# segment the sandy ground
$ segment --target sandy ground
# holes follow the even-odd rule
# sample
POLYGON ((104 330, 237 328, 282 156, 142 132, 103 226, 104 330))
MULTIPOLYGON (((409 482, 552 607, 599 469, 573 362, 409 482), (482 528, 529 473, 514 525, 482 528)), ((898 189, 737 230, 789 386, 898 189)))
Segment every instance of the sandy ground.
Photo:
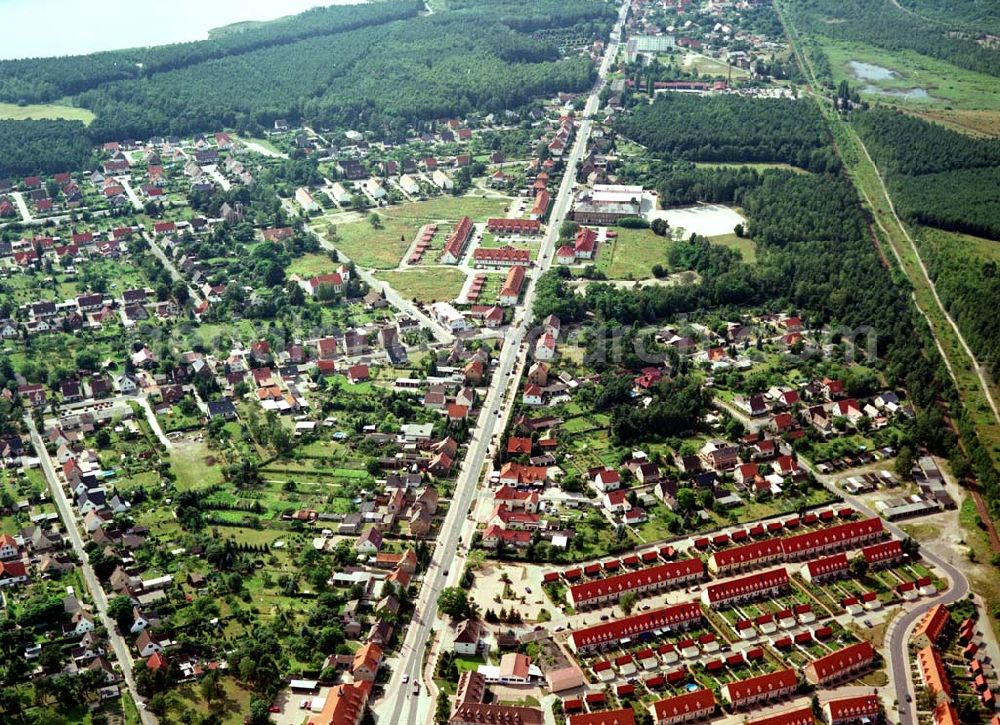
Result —
POLYGON ((735 226, 739 224, 745 224, 746 220, 733 209, 723 205, 714 205, 710 204, 666 209, 655 209, 653 200, 644 200, 642 214, 648 220, 663 218, 675 229, 680 228, 685 229, 685 236, 694 233, 705 236, 717 236, 733 233, 735 226))
POLYGON ((475 572, 476 578, 471 594, 474 601, 484 613, 488 608, 498 613, 501 608, 515 609, 519 612, 526 623, 536 621, 540 611, 544 608, 549 610, 550 614, 555 614, 552 606, 542 589, 543 568, 536 566, 524 566, 516 564, 503 564, 487 562, 483 567, 475 572), (510 578, 510 593, 515 598, 504 598, 499 602, 494 598, 503 592, 504 588, 501 577, 505 571, 510 578), (526 592, 529 587, 531 592, 526 592))

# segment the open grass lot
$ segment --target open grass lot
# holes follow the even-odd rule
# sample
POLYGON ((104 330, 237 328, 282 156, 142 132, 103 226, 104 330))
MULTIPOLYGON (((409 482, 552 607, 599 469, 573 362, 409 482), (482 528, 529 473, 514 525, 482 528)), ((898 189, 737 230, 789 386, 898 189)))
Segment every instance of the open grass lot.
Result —
POLYGON ((294 274, 306 278, 321 274, 331 273, 336 269, 337 265, 326 254, 307 254, 294 260, 291 265, 287 268, 286 272, 290 275, 294 274))
POLYGON ((1000 111, 967 109, 940 109, 927 110, 906 108, 909 112, 926 120, 938 123, 960 132, 979 137, 1000 137, 1000 111))
POLYGON ((735 162, 695 162, 696 168, 750 168, 759 171, 774 169, 794 171, 798 173, 809 173, 808 171, 799 167, 784 163, 750 162, 743 163, 735 162))
POLYGON ((671 242, 668 238, 658 236, 648 229, 634 229, 616 228, 617 238, 600 243, 597 261, 597 268, 606 274, 609 279, 646 279, 652 277, 651 267, 657 263, 667 266, 667 250, 671 242))
POLYGON ((750 74, 745 70, 703 55, 691 53, 684 57, 683 64, 686 67, 695 69, 699 75, 710 76, 714 77, 719 76, 728 76, 730 73, 734 79, 739 79, 748 78, 750 74))
POLYGON ((176 445, 171 454, 170 459, 172 471, 177 477, 177 485, 179 489, 202 488, 222 482, 221 468, 211 462, 211 455, 206 445, 202 443, 185 443, 176 445))
POLYGON ((58 119, 82 121, 85 125, 89 125, 96 116, 87 109, 55 104, 20 105, 7 103, 0 103, 0 119, 11 120, 49 120, 58 119))
POLYGON ((436 268, 434 269, 421 269, 381 272, 376 276, 386 282, 405 297, 422 302, 446 301, 456 298, 460 292, 466 276, 462 271, 456 269, 436 268))
POLYGON ((756 250, 753 240, 746 238, 741 238, 734 234, 709 237, 711 243, 732 248, 738 251, 746 262, 752 264, 756 262, 756 250))
POLYGON ((195 712, 202 716, 223 723, 242 723, 245 713, 249 712, 251 692, 241 687, 231 676, 220 679, 223 693, 221 698, 210 703, 206 702, 196 686, 191 684, 185 685, 172 692, 168 697, 168 709, 159 721, 165 724, 190 722, 190 712, 195 712))
POLYGON ((914 88, 924 88, 931 97, 927 99, 903 99, 880 93, 865 94, 870 98, 912 109, 928 109, 947 106, 958 109, 981 109, 1000 111, 1000 81, 995 77, 963 69, 945 62, 909 51, 890 51, 858 43, 844 43, 821 38, 822 46, 829 58, 835 85, 846 79, 853 85, 859 85, 859 80, 853 73, 849 64, 852 60, 868 63, 892 70, 897 76, 885 80, 865 81, 860 84, 871 84, 885 90, 905 91, 914 88))
POLYGON ((946 254, 949 259, 949 264, 955 264, 963 261, 977 266, 988 261, 1000 262, 1000 245, 997 241, 965 234, 952 232, 926 227, 918 227, 915 237, 921 247, 922 252, 929 253, 931 257, 940 254, 946 254))
MULTIPOLYGON (((597 268, 613 280, 639 280, 652 278, 651 268, 658 263, 669 269, 667 258, 668 250, 673 242, 668 238, 658 236, 648 229, 630 229, 616 228, 617 238, 600 243, 597 260, 597 268)), ((709 237, 711 242, 736 249, 748 263, 756 263, 756 252, 753 240, 737 237, 734 233, 709 237)))
POLYGON ((509 204, 509 198, 484 197, 477 195, 459 197, 443 196, 424 201, 403 204, 386 209, 382 212, 386 217, 394 219, 431 220, 456 220, 467 214, 474 220, 484 220, 488 217, 503 216, 505 207, 509 204))
POLYGON ((396 267, 412 242, 421 224, 408 218, 390 217, 379 214, 381 221, 379 228, 374 227, 368 219, 337 225, 337 236, 334 242, 337 248, 360 267, 379 269, 390 269, 396 267))

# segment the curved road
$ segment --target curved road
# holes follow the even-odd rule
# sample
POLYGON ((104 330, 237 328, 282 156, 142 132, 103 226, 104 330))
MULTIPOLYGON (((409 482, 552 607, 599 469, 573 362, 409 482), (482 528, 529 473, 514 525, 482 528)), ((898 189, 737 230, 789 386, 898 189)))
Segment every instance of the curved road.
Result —
MULTIPOLYGON (((935 604, 951 604, 967 596, 971 592, 968 580, 960 569, 922 545, 920 557, 940 571, 949 582, 949 589, 932 597, 923 597, 908 608, 904 608, 903 613, 892 621, 887 630, 884 643, 886 656, 889 661, 890 681, 895 691, 901 723, 917 723, 915 702, 906 703, 907 696, 916 692, 912 681, 908 646, 910 634, 919 619, 935 604)), ((817 474, 810 463, 799 458, 802 465, 812 472, 823 485, 859 511, 870 517, 878 517, 877 513, 858 498, 838 489, 833 485, 831 477, 817 474)), ((884 527, 899 540, 910 538, 908 534, 895 524, 883 520, 884 527)))
MULTIPOLYGON (((922 598, 908 608, 904 607, 902 614, 894 619, 887 629, 884 643, 886 655, 889 661, 890 681, 895 692, 901 723, 917 723, 915 702, 906 703, 907 696, 916 693, 912 682, 908 646, 910 634, 918 621, 935 604, 951 604, 966 597, 971 591, 968 581, 962 570, 923 546, 921 552, 921 557, 940 571, 949 582, 947 590, 933 597, 922 598)), ((879 517, 878 513, 871 509, 860 499, 841 490, 834 485, 834 477, 819 473, 810 462, 799 456, 799 463, 812 473, 820 483, 855 509, 871 517, 879 517)), ((736 407, 717 398, 714 404, 733 415, 750 430, 757 430, 762 427, 760 419, 751 419, 736 407)), ((882 520, 886 530, 899 539, 909 538, 907 533, 895 524, 882 520)))

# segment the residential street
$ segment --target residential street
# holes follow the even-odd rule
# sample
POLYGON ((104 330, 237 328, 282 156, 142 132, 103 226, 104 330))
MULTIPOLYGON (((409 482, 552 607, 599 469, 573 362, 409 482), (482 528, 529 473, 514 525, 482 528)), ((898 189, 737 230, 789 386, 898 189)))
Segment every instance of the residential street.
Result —
MULTIPOLYGON (((917 723, 915 702, 906 703, 906 694, 915 692, 915 685, 912 680, 908 647, 909 636, 918 621, 935 604, 951 604, 967 596, 970 590, 968 581, 959 567, 924 546, 921 550, 922 558, 941 572, 949 582, 949 589, 935 596, 922 598, 916 602, 903 606, 903 613, 892 621, 886 631, 885 650, 888 661, 889 690, 894 690, 899 709, 899 723, 917 723)), ((878 517, 878 514, 857 497, 849 494, 835 486, 835 480, 844 476, 843 472, 834 475, 820 474, 809 461, 799 456, 801 466, 812 473, 819 482, 858 511, 869 517, 878 517)), ((749 431, 757 431, 761 426, 761 419, 754 420, 734 406, 717 399, 715 405, 727 411, 740 421, 749 431)), ((909 537, 899 526, 884 520, 885 529, 896 538, 904 539, 909 537)))
POLYGON ((11 193, 12 196, 21 215, 21 221, 24 223, 30 223, 34 220, 32 216, 22 193, 17 191, 11 193))
POLYGON ((142 211, 144 206, 131 184, 130 178, 127 176, 120 176, 115 179, 121 184, 125 191, 128 198, 136 211, 142 211))
MULTIPOLYGON (((548 230, 539 252, 539 262, 529 276, 520 317, 508 333, 476 426, 472 432, 472 440, 457 481, 455 492, 416 601, 414 620, 409 627, 389 682, 385 688, 386 696, 374 708, 380 722, 413 724, 429 721, 433 715, 435 700, 431 680, 434 674, 423 669, 424 653, 433 629, 440 638, 445 636, 443 622, 437 622, 437 598, 445 587, 458 585, 464 569, 467 549, 475 524, 468 516, 495 433, 502 431, 516 396, 517 375, 513 373, 526 363, 526 350, 521 349, 528 333, 536 281, 551 263, 560 226, 571 204, 577 165, 587 148, 591 122, 585 117, 578 131, 548 223, 548 230), (412 685, 403 685, 404 676, 412 683, 422 683, 419 695, 413 694, 412 685)), ((599 72, 599 77, 587 102, 585 113, 589 115, 597 109, 599 95, 612 60, 617 53, 618 41, 629 7, 626 2, 622 8, 599 72)))
POLYGON ((137 705, 139 714, 144 725, 155 725, 158 719, 144 708, 144 699, 139 696, 133 675, 133 663, 128 644, 123 636, 118 633, 116 624, 107 616, 107 599, 102 587, 89 563, 82 538, 76 524, 75 515, 64 489, 57 476, 40 435, 31 416, 27 415, 24 420, 29 432, 63 525, 69 535, 74 552, 81 562, 80 571, 94 601, 100 621, 107 631, 108 640, 112 647, 123 677, 133 699, 137 705))
MULTIPOLYGON (((449 344, 455 340, 454 335, 436 320, 416 307, 411 301, 404 298, 389 285, 379 280, 369 271, 356 267, 356 273, 371 289, 383 291, 388 302, 402 312, 420 321, 424 326, 432 331, 436 340, 441 343, 449 344)), ((331 243, 325 239, 321 230, 314 228, 309 228, 320 240, 321 246, 328 250, 337 250, 341 262, 348 265, 351 260, 347 257, 331 243)))

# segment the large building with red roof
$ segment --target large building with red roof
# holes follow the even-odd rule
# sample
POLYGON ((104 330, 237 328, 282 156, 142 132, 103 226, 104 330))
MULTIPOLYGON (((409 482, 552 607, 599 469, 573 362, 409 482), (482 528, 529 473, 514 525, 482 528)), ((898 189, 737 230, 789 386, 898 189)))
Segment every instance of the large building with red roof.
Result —
POLYGON ((702 600, 705 605, 713 608, 717 608, 767 597, 777 596, 788 588, 788 578, 787 571, 782 567, 769 571, 753 574, 729 581, 710 585, 702 591, 702 600))
POLYGON ((726 683, 721 688, 721 696, 736 709, 742 708, 757 703, 773 701, 787 696, 793 693, 798 686, 798 682, 795 671, 790 668, 743 680, 726 683))
POLYGON ((696 603, 687 602, 610 621, 573 631, 570 635, 569 646, 575 653, 588 653, 616 646, 623 642, 643 638, 656 630, 673 631, 682 631, 701 621, 702 615, 700 607, 696 603))
POLYGON ((810 705, 784 711, 771 715, 756 719, 748 720, 746 725, 813 725, 816 721, 810 705))
POLYGON ((655 725, 675 725, 709 717, 716 711, 716 701, 713 692, 708 689, 701 689, 657 701, 652 704, 651 708, 655 725))
POLYGON ((804 669, 804 675, 807 681, 814 685, 826 685, 851 679, 870 668, 874 661, 875 653, 871 644, 867 640, 848 646, 819 658, 809 663, 804 669))
POLYGON ((497 234, 535 235, 540 233, 541 229, 541 223, 536 219, 489 218, 487 222, 487 230, 492 233, 497 234))
MULTIPOLYGON (((708 559, 708 570, 715 575, 726 575, 765 566, 777 561, 795 561, 848 550, 877 539, 884 534, 884 528, 879 517, 857 521, 852 521, 783 538, 766 539, 714 552, 708 559)), ((889 557, 899 545, 898 540, 895 547, 889 547, 885 556, 889 557)))
POLYGON ((950 682, 938 650, 933 646, 928 646, 918 651, 917 656, 918 671, 923 685, 931 691, 938 702, 950 700, 951 694, 950 682))
POLYGON ((911 640, 916 647, 921 648, 936 645, 950 620, 950 615, 946 607, 941 604, 937 604, 928 611, 918 623, 912 635, 911 640))
POLYGON ((960 725, 960 720, 954 706, 947 702, 941 702, 935 708, 932 714, 934 725, 960 725))
POLYGON ((526 267, 519 265, 511 266, 507 276, 499 294, 498 303, 501 306, 512 306, 516 305, 520 297, 526 274, 526 267))
POLYGON ((861 695, 861 696, 841 698, 827 701, 822 707, 829 725, 857 725, 876 721, 881 711, 880 698, 876 695, 861 695))
POLYGON ((803 579, 811 583, 819 583, 843 577, 849 572, 849 562, 846 553, 841 552, 833 555, 813 560, 803 565, 801 572, 803 579))
POLYGON ((633 708, 622 708, 614 710, 608 710, 574 715, 570 715, 567 720, 567 725, 635 725, 635 720, 633 708))
POLYGON ((783 560, 784 552, 781 539, 768 539, 714 552, 708 559, 708 565, 709 571, 716 575, 722 576, 748 570, 783 560))
POLYGON ((782 540, 786 561, 799 560, 813 557, 818 555, 847 550, 877 540, 884 535, 884 527, 881 518, 870 518, 857 521, 852 521, 818 530, 795 535, 782 540))
POLYGON ((457 264, 461 258, 467 244, 473 232, 473 225, 471 220, 468 216, 464 216, 453 229, 446 240, 445 245, 440 257, 440 261, 447 264, 457 264))
POLYGON ((448 723, 454 725, 543 725, 544 720, 541 710, 530 707, 515 706, 472 702, 464 702, 457 705, 448 723))
POLYGON ((614 604, 625 592, 632 592, 640 596, 661 591, 693 581, 700 580, 704 574, 704 565, 700 559, 692 558, 663 564, 571 586, 567 593, 567 599, 574 608, 578 609, 614 604))
POLYGON ((905 558, 906 555, 899 540, 894 539, 887 541, 878 543, 862 548, 861 553, 870 568, 877 568, 892 565, 905 558))
POLYGON ((479 247, 472 253, 475 266, 509 267, 515 265, 528 265, 531 260, 531 252, 527 249, 520 249, 507 246, 498 248, 489 248, 479 247))
POLYGON ((310 716, 308 721, 309 725, 359 725, 364 715, 372 685, 368 680, 361 682, 337 685, 330 689, 322 710, 319 714, 310 716))

